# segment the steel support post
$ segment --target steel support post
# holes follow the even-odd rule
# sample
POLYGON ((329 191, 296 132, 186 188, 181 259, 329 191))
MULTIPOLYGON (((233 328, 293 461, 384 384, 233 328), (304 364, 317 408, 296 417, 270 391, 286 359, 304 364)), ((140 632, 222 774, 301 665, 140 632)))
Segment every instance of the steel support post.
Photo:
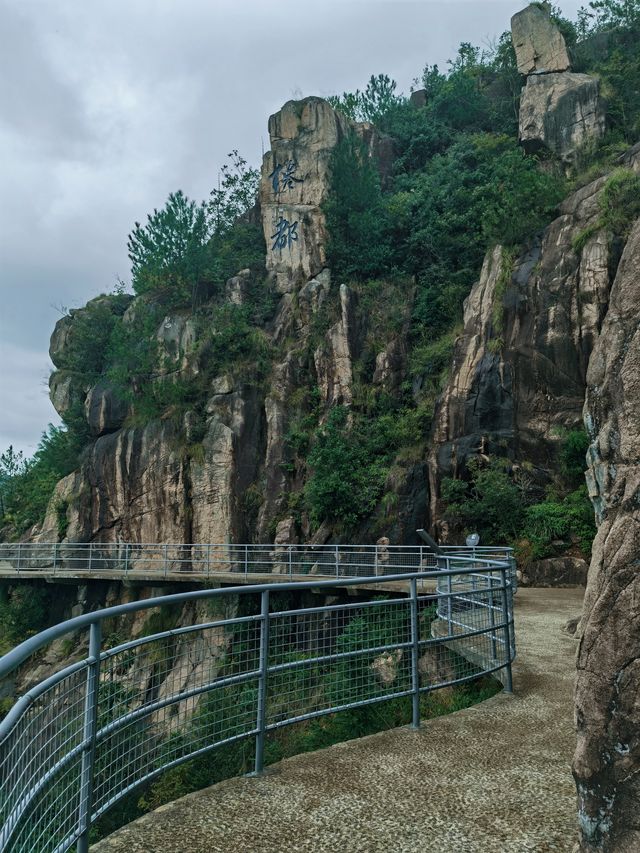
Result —
POLYGON ((511 655, 511 630, 510 623, 509 590, 507 586, 507 576, 506 571, 503 567, 500 571, 502 586, 502 605, 504 624, 504 629, 506 656, 506 682, 504 688, 505 692, 509 693, 513 692, 512 670, 511 655))
POLYGON ((97 722, 100 667, 101 633, 101 622, 97 621, 90 625, 89 646, 89 663, 87 674, 83 726, 83 737, 84 747, 82 755, 80 786, 79 820, 78 824, 80 833, 77 844, 77 853, 88 853, 89 847, 89 833, 91 822, 94 776, 95 752, 95 739, 97 722))
POLYGON ((489 578, 489 622, 491 630, 490 634, 491 642, 491 652, 493 660, 497 660, 497 646, 495 630, 494 598, 493 591, 494 575, 490 573, 489 578))
POLYGON ((254 774, 259 775, 263 772, 264 762, 264 750, 268 669, 269 625, 269 590, 264 590, 261 594, 261 611, 259 657, 259 678, 257 702, 257 710, 255 762, 254 774))
POLYGON ((411 634, 411 668, 412 690, 412 724, 413 728, 419 728, 420 724, 420 713, 419 670, 419 630, 418 607, 417 580, 413 577, 410 581, 411 634))

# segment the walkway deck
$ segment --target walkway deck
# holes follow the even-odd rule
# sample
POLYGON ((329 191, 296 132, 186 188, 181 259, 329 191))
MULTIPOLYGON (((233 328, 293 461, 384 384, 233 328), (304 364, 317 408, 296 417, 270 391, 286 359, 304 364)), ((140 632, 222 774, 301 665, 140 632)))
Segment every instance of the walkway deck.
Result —
POLYGON ((575 641, 561 631, 566 620, 579 615, 582 598, 581 590, 522 590, 518 593, 516 605, 517 662, 514 668, 515 695, 500 694, 476 707, 424 723, 420 730, 398 729, 289 759, 273 766, 263 778, 234 778, 158 809, 91 848, 95 853, 289 853, 534 853, 569 853, 575 836, 575 791, 569 767, 574 744, 572 699, 575 641))

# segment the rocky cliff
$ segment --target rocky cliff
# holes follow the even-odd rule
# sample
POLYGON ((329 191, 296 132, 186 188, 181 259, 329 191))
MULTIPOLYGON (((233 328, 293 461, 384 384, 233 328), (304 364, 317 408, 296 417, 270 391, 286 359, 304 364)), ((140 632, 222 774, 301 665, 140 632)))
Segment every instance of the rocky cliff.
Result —
POLYGON ((640 796, 640 744, 638 733, 640 682, 640 459, 640 325, 638 307, 640 296, 640 221, 636 222, 626 245, 611 292, 607 315, 588 367, 585 421, 592 441, 588 456, 588 484, 599 522, 588 579, 577 664, 576 715, 578 742, 573 765, 579 793, 579 814, 582 836, 580 851, 629 851, 640 849, 640 819, 637 806, 640 796))
MULTIPOLYGON (((57 367, 50 380, 51 399, 61 416, 80 405, 94 440, 84 454, 81 467, 58 484, 42 528, 33 535, 41 541, 56 540, 62 528, 68 541, 204 542, 296 540, 310 535, 309 517, 288 509, 304 484, 288 439, 292 428, 314 408, 312 418, 321 423, 334 405, 351 405, 354 392, 354 366, 376 332, 374 383, 397 395, 406 364, 406 348, 400 339, 374 329, 353 288, 333 280, 326 263, 326 232, 323 205, 328 193, 330 153, 349 132, 358 135, 384 180, 389 171, 390 140, 366 123, 352 123, 320 97, 289 102, 268 121, 272 149, 265 154, 260 185, 260 210, 267 249, 266 264, 268 279, 257 286, 276 293, 276 309, 261 331, 271 359, 265 376, 260 378, 250 364, 229 363, 223 373, 211 375, 211 326, 184 309, 164 315, 150 333, 158 347, 150 382, 167 386, 198 383, 197 410, 177 412, 170 405, 163 416, 138 425, 135 402, 123 400, 104 378, 91 385, 72 368, 74 344, 89 313, 131 327, 146 307, 145 297, 100 297, 59 321, 51 338, 50 356, 57 367), (308 392, 317 388, 317 396, 311 405, 308 392)), ((412 467, 389 485, 398 493, 399 514, 390 533, 398 540, 411 539, 426 510, 425 484, 412 467)), ((256 283, 247 269, 230 279, 211 311, 245 305, 256 283)), ((330 527, 322 526, 315 535, 323 542, 333 534, 330 527)))
POLYGON ((442 516, 439 498, 441 477, 459 475, 473 455, 506 451, 514 460, 528 460, 543 480, 553 468, 556 447, 564 431, 581 426, 588 364, 606 311, 615 262, 606 232, 596 228, 579 253, 574 248, 577 237, 593 228, 600 216, 598 199, 607 178, 601 178, 572 194, 560 207, 560 216, 515 257, 499 246, 487 253, 481 275, 465 303, 464 329, 456 345, 451 373, 438 407, 430 453, 431 515, 434 520, 442 516))

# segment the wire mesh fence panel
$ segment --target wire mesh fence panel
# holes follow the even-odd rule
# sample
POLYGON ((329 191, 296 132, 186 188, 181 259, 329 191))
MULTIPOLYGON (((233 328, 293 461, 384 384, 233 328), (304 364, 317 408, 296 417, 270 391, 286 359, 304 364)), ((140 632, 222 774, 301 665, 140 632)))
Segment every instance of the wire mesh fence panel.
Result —
POLYGON ((307 623, 302 645, 299 641, 300 619, 308 619, 309 614, 276 613, 270 616, 269 634, 267 726, 277 726, 292 719, 314 716, 324 712, 397 695, 404 695, 411 689, 409 648, 411 644, 410 601, 405 598, 358 605, 335 605, 317 609, 311 615, 314 621, 310 629, 307 623))
POLYGON ((2 827, 0 834, 2 845, 6 845, 15 829, 15 836, 9 849, 29 851, 54 849, 76 826, 79 820, 78 799, 80 775, 77 771, 83 752, 87 666, 82 664, 43 691, 31 702, 0 742, 0 778, 2 827), (53 846, 40 847, 34 840, 43 837, 49 838, 53 846), (77 787, 73 788, 70 778, 76 779, 77 787))

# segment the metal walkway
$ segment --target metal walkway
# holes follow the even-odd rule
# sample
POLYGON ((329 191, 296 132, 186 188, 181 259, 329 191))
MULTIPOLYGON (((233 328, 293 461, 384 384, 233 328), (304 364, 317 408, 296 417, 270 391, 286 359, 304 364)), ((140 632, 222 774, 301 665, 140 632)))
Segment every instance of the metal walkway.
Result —
POLYGON ((91 849, 95 853, 228 853, 281 853, 294 850, 298 853, 454 853, 569 853, 575 833, 576 796, 569 765, 575 742, 572 699, 575 641, 561 631, 565 622, 581 612, 582 590, 520 590, 516 602, 516 629, 520 652, 514 667, 515 694, 501 694, 473 708, 423 723, 421 730, 399 729, 292 758, 272 767, 263 778, 235 778, 166 806, 121 830, 91 849))
POLYGON ((335 544, 325 545, 287 545, 210 543, 206 544, 63 542, 59 543, 0 543, 0 579, 39 577, 48 579, 95 580, 127 580, 141 582, 197 583, 203 580, 237 584, 319 579, 384 577, 410 572, 468 567, 468 559, 477 559, 479 568, 488 561, 508 561, 510 578, 515 590, 515 562, 510 547, 443 547, 438 558, 428 546, 364 545, 335 544))

